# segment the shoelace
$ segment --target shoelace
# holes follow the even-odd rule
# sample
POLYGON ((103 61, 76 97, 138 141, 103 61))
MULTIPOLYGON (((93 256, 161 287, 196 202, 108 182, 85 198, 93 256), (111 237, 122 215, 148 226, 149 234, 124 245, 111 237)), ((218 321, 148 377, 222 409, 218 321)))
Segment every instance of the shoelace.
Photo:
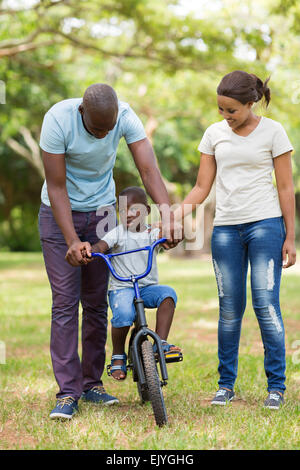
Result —
POLYGON ((57 400, 57 407, 61 407, 62 408, 66 405, 70 405, 75 401, 73 397, 67 396, 68 397, 63 397, 57 400))
POLYGON ((216 396, 222 396, 226 394, 227 390, 223 389, 221 389, 216 392, 216 396))
POLYGON ((271 400, 275 400, 276 401, 280 400, 280 395, 276 394, 272 394, 272 392, 269 396, 270 401, 271 400))
POLYGON ((102 394, 106 393, 104 387, 102 386, 94 386, 91 390, 98 394, 102 394))

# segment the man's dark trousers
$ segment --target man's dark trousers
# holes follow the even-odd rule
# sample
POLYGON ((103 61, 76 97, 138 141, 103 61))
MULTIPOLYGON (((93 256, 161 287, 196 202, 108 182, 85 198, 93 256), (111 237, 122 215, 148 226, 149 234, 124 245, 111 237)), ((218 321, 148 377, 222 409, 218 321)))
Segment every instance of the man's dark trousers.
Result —
MULTIPOLYGON (((108 269, 104 261, 100 257, 87 265, 73 268, 64 258, 68 249, 62 233, 54 218, 51 208, 42 203, 39 212, 39 227, 42 249, 46 268, 52 291, 52 317, 50 350, 55 378, 59 386, 57 397, 70 396, 78 400, 83 391, 102 384, 101 378, 105 362, 105 347, 107 335, 107 303, 108 269), (82 360, 80 361, 78 350, 78 320, 79 301, 82 305, 82 360)), ((98 240, 96 230, 97 224, 103 222, 103 216, 97 216, 95 211, 87 212, 72 211, 73 221, 76 232, 82 241, 87 241, 94 245, 98 240)))

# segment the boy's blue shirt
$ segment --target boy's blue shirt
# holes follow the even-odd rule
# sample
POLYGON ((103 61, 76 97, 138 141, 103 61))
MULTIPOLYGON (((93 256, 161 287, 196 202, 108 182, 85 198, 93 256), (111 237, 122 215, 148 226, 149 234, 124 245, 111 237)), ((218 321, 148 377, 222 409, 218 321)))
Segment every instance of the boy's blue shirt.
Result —
MULTIPOLYGON (((49 153, 66 155, 66 186, 72 210, 85 212, 96 210, 100 207, 114 204, 116 200, 115 191, 115 185, 113 177, 113 168, 115 163, 117 148, 120 140, 123 136, 128 144, 144 139, 146 135, 143 125, 138 117, 127 103, 120 101, 117 121, 115 126, 104 139, 98 139, 88 133, 83 124, 81 115, 78 108, 82 102, 82 98, 64 100, 51 107, 44 117, 40 139, 40 148, 49 153)), ((42 189, 41 198, 43 203, 50 206, 46 182, 45 180, 42 189)))

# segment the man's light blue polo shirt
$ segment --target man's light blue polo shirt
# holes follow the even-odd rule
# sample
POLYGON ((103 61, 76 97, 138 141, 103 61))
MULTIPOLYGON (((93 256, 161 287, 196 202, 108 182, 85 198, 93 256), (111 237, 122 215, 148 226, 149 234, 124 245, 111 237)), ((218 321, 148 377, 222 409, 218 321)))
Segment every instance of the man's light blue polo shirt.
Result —
MULTIPOLYGON (((117 148, 120 140, 124 135, 127 145, 146 138, 145 130, 140 120, 127 103, 119 101, 119 110, 116 124, 106 137, 98 139, 88 133, 83 124, 81 115, 78 108, 82 102, 82 98, 64 100, 51 107, 44 117, 40 139, 40 146, 44 151, 54 154, 66 154, 66 186, 72 209, 84 212, 96 210, 100 207, 114 204, 116 200, 115 191, 115 185, 113 177, 113 168, 115 163, 117 148)), ((41 198, 43 203, 50 206, 46 182, 45 180, 42 189, 41 198)))

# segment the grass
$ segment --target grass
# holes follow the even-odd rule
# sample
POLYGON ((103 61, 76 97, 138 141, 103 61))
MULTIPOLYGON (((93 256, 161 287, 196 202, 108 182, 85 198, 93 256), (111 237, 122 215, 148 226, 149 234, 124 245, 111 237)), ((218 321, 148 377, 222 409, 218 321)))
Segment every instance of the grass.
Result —
MULTIPOLYGON (((160 450, 229 449, 299 449, 300 373, 299 354, 300 326, 299 295, 300 269, 295 266, 284 273, 282 281, 281 302, 286 330, 287 364, 287 382, 286 403, 283 408, 276 412, 264 409, 262 405, 266 395, 266 380, 263 368, 263 350, 257 322, 251 304, 251 293, 248 284, 248 301, 244 319, 240 347, 239 373, 235 388, 236 400, 226 408, 210 407, 210 401, 217 387, 217 329, 218 313, 217 290, 211 262, 207 260, 186 260, 170 259, 165 255, 159 256, 160 282, 172 285, 176 289, 179 301, 169 340, 184 348, 184 362, 168 365, 169 383, 163 390, 169 418, 168 426, 160 429, 155 425, 150 404, 140 405, 136 388, 129 375, 125 382, 119 383, 104 375, 104 383, 108 391, 120 399, 120 405, 108 408, 80 403, 80 413, 70 422, 53 422, 47 416, 55 403, 56 383, 53 375, 49 351, 51 296, 41 254, 0 253, 0 340, 6 345, 6 363, 0 365, 0 449, 156 449, 160 450)), ((148 311, 149 326, 154 327, 154 314, 148 311)), ((107 359, 111 353, 111 343, 109 338, 107 346, 107 359)))

